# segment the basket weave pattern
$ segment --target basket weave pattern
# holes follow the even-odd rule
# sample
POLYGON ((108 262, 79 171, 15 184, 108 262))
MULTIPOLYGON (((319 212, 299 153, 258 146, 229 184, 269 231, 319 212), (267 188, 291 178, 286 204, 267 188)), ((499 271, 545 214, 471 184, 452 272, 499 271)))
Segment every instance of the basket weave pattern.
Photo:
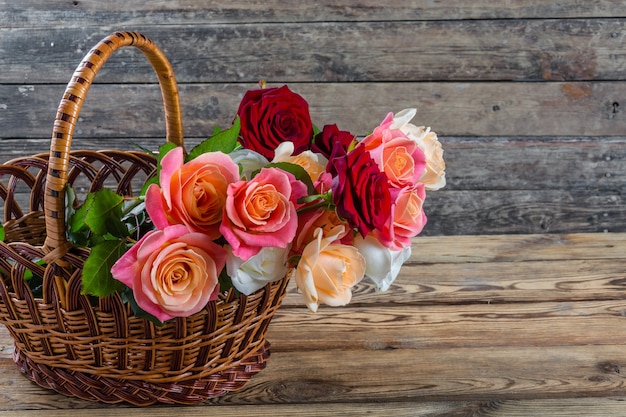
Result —
POLYGON ((82 269, 89 250, 73 247, 66 241, 65 220, 65 185, 69 184, 88 193, 106 187, 128 197, 137 194, 144 180, 154 174, 156 161, 152 156, 141 152, 103 151, 70 151, 72 134, 86 93, 98 70, 116 49, 126 46, 134 46, 140 49, 150 61, 159 79, 165 108, 167 140, 182 146, 182 126, 176 82, 169 64, 161 52, 149 39, 138 33, 124 32, 110 35, 97 45, 79 65, 67 88, 58 110, 53 132, 50 153, 15 159, 0 166, 0 197, 3 201, 5 241, 0 243, 0 265, 4 285, 0 285, 0 323, 6 325, 15 341, 15 360, 22 372, 36 383, 64 394, 108 403, 127 402, 138 405, 149 405, 157 402, 191 404, 241 388, 255 374, 264 368, 269 355, 269 345, 265 339, 267 328, 285 293, 287 278, 270 284, 249 296, 237 296, 231 291, 223 293, 200 312, 185 318, 177 318, 161 327, 134 315, 118 294, 98 300, 81 294, 82 269), (33 291, 26 281, 35 277, 42 281, 40 291, 33 291))

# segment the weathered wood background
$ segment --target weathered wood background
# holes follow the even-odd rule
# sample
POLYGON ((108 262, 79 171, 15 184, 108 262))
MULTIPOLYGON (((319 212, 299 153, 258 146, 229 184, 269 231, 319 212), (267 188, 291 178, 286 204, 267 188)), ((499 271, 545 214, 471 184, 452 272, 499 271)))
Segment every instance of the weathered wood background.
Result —
MULTIPOLYGON (((537 0, 506 2, 452 0, 444 2, 421 0, 392 2, 376 0, 308 1, 267 0, 263 2, 168 0, 141 2, 125 0, 30 0, 22 2, 0 0, 0 161, 46 150, 58 101, 74 69, 91 46, 114 30, 139 30, 153 39, 165 52, 172 63, 180 85, 187 143, 196 143, 217 125, 229 125, 243 92, 264 78, 271 86, 287 83, 310 102, 315 125, 337 122, 341 128, 361 135, 372 129, 388 112, 411 106, 419 108, 416 123, 430 126, 439 134, 446 151, 448 187, 427 197, 429 221, 425 235, 518 233, 626 231, 626 211, 623 207, 626 173, 626 48, 626 6, 618 0, 548 2, 537 0)), ((130 148, 132 142, 155 146, 161 142, 164 128, 157 81, 141 53, 129 48, 116 53, 99 75, 83 109, 74 144, 75 149, 130 148)))

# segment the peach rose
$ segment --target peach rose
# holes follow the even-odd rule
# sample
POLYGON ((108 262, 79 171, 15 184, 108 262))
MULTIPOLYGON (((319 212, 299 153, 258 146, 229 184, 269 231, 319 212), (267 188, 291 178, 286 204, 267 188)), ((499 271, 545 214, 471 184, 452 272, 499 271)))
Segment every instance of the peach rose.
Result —
POLYGON ((298 253, 310 242, 315 239, 314 234, 317 229, 321 227, 323 235, 328 235, 335 228, 340 226, 344 227, 344 232, 336 238, 349 245, 351 242, 352 235, 349 231, 347 223, 339 217, 334 209, 324 210, 308 210, 300 213, 300 221, 298 230, 292 250, 298 253))
POLYGON ((132 289, 137 305, 163 322, 174 317, 185 317, 200 311, 211 300, 216 298, 219 291, 218 277, 226 262, 226 251, 220 246, 212 242, 203 233, 191 232, 185 225, 173 225, 160 230, 150 231, 141 239, 115 263, 111 270, 112 276, 132 289))
POLYGON ((297 286, 302 293, 308 308, 314 312, 318 309, 319 304, 323 303, 332 306, 339 306, 347 304, 351 300, 352 294, 351 290, 364 276, 366 264, 363 257, 354 246, 335 243, 336 239, 345 232, 342 225, 333 229, 328 235, 324 236, 321 228, 317 229, 314 234, 315 239, 304 248, 300 261, 295 271, 295 279, 297 286))
POLYGON ((418 127, 408 122, 416 115, 416 109, 405 109, 395 115, 392 127, 398 129, 403 132, 410 138, 415 141, 420 148, 424 152, 426 159, 426 168, 419 181, 425 184, 427 190, 437 190, 445 186, 446 182, 445 173, 445 162, 443 158, 443 149, 435 132, 423 126, 418 127))
POLYGON ((393 113, 389 113, 380 125, 375 128, 373 132, 362 140, 359 146, 364 146, 378 165, 380 170, 385 173, 391 186, 397 188, 401 188, 415 184, 421 176, 426 166, 426 157, 415 141, 406 136, 401 130, 391 128, 393 121, 393 113))
POLYGON ((263 247, 270 246, 285 248, 293 240, 298 226, 298 219, 296 211, 296 200, 307 193, 306 186, 289 173, 277 168, 264 168, 255 177, 248 181, 239 181, 229 185, 224 210, 224 218, 219 230, 226 240, 232 247, 233 253, 245 261, 252 256, 256 255, 263 247))
POLYGON ((184 164, 182 147, 177 147, 170 151, 162 158, 160 176, 160 187, 154 184, 149 187, 146 193, 146 209, 155 226, 160 229, 172 224, 183 224, 193 231, 206 233, 212 241, 220 236, 219 227, 222 220, 223 208, 226 200, 227 188, 229 184, 239 180, 239 169, 229 156, 220 152, 205 153, 184 164))
POLYGON ((328 161, 323 155, 313 152, 309 150, 302 152, 297 155, 293 156, 294 146, 293 142, 282 142, 276 149, 274 158, 271 162, 288 162, 302 167, 309 175, 313 182, 317 181, 320 175, 325 172, 328 161))

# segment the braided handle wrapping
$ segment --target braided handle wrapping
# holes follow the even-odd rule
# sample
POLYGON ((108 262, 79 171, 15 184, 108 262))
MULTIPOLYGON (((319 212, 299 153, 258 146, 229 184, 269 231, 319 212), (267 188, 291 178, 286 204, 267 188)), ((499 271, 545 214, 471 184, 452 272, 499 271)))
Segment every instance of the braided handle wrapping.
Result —
POLYGON ((51 142, 50 156, 45 188, 45 214, 46 236, 44 246, 49 252, 48 260, 53 261, 62 257, 69 246, 66 237, 65 210, 65 190, 69 166, 70 150, 74 129, 87 92, 100 68, 117 49, 127 46, 133 46, 142 51, 151 64, 158 77, 164 105, 166 126, 166 141, 182 146, 183 142, 183 131, 178 88, 171 65, 161 50, 149 39, 140 33, 132 32, 116 32, 103 39, 86 55, 76 69, 66 89, 57 111, 51 142))

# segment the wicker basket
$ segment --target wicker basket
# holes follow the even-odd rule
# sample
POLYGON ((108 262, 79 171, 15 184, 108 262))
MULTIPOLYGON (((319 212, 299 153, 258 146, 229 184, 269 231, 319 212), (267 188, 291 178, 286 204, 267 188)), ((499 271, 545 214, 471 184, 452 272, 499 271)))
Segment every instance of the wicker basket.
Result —
POLYGON ((155 173, 154 157, 141 152, 103 151, 70 151, 72 135, 86 93, 101 66, 116 49, 125 46, 135 46, 145 54, 158 76, 165 108, 167 140, 182 145, 182 126, 177 85, 169 63, 163 54, 149 39, 139 33, 123 32, 110 35, 97 44, 80 63, 67 87, 55 118, 50 153, 15 159, 0 166, 0 196, 4 201, 5 240, 0 243, 0 265, 4 285, 0 285, 0 322, 7 327, 15 341, 14 359, 22 372, 37 384, 64 394, 107 403, 127 402, 137 405, 147 405, 159 402, 192 404, 239 389, 255 374, 264 368, 270 353, 265 338, 268 325, 284 296, 288 278, 270 284, 249 296, 235 296, 232 292, 224 293, 200 312, 190 317, 174 319, 161 328, 134 315, 118 294, 97 300, 81 294, 82 268, 89 250, 72 247, 66 239, 64 190, 67 183, 91 192, 106 186, 124 195, 132 195, 138 184, 155 173), (42 279, 41 291, 32 290, 25 280, 36 276, 42 279))

